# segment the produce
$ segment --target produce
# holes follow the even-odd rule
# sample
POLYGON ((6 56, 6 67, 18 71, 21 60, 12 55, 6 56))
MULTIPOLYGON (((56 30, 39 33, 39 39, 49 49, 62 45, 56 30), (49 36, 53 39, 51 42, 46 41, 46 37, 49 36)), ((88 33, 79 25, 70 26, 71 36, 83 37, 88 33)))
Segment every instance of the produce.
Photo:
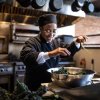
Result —
POLYGON ((11 93, 8 91, 0 87, 0 100, 62 100, 59 96, 55 94, 51 96, 44 97, 43 94, 45 94, 47 91, 47 87, 45 86, 40 86, 40 88, 36 91, 30 91, 27 86, 23 83, 22 83, 17 80, 17 83, 14 91, 11 93))
POLYGON ((75 73, 71 73, 66 69, 63 68, 65 67, 61 67, 59 70, 54 72, 54 73, 58 74, 62 74, 73 75, 85 75, 86 73, 86 71, 85 70, 81 70, 80 72, 75 73))
POLYGON ((68 74, 68 71, 63 68, 65 67, 61 67, 58 71, 55 72, 58 74, 68 74))

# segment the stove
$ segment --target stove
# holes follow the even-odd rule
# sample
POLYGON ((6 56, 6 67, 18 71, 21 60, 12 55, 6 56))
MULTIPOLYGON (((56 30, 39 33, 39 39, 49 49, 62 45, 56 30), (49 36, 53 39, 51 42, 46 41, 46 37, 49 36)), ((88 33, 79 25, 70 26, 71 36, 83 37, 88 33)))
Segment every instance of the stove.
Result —
POLYGON ((1 87, 10 91, 12 91, 14 87, 12 86, 14 86, 13 83, 13 68, 11 64, 7 62, 0 62, 0 87, 1 87))
POLYGON ((21 62, 0 62, 0 86, 8 90, 13 91, 14 88, 16 83, 16 80, 19 80, 20 82, 24 82, 24 77, 26 66, 21 62))
POLYGON ((16 63, 15 68, 16 66, 16 72, 25 72, 26 66, 22 63, 24 62, 14 62, 16 63))
POLYGON ((16 78, 18 80, 21 82, 24 82, 24 79, 26 67, 22 62, 16 62, 15 66, 16 78))
POLYGON ((0 63, 0 75, 9 75, 13 74, 13 68, 11 64, 4 63, 0 63))
POLYGON ((0 75, 4 75, 13 74, 13 67, 15 67, 16 74, 17 73, 23 72, 24 74, 26 67, 22 62, 10 62, 6 63, 4 62, 0 62, 0 75))

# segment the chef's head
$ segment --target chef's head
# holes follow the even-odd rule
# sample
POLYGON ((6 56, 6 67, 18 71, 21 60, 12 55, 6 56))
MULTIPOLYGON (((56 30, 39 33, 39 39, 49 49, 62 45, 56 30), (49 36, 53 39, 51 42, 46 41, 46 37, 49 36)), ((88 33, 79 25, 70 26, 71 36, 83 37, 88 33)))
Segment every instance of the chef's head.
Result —
POLYGON ((38 22, 41 33, 41 36, 48 42, 52 41, 53 37, 56 32, 57 26, 57 22, 56 15, 52 14, 48 14, 40 16, 38 22))

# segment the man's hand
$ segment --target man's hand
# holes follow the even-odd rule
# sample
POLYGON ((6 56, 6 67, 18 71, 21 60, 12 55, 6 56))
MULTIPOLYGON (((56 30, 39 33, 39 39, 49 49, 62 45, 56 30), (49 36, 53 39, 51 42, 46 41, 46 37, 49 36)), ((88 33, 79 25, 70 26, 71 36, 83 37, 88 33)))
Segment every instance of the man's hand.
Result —
POLYGON ((86 41, 87 37, 88 36, 78 36, 76 40, 77 43, 84 43, 86 41))
POLYGON ((56 49, 49 52, 48 53, 49 57, 55 56, 59 55, 68 56, 71 54, 70 51, 69 52, 66 48, 62 48, 60 47, 56 49))

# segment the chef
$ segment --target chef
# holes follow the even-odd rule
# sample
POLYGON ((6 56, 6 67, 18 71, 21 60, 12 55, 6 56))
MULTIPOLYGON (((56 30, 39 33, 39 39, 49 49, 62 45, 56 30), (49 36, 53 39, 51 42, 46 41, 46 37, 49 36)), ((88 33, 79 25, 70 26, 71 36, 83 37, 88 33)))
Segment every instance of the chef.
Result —
POLYGON ((56 32, 57 28, 57 22, 56 15, 52 14, 46 14, 39 17, 38 21, 40 32, 37 37, 32 37, 28 40, 25 43, 25 44, 22 49, 20 53, 20 57, 23 62, 26 66, 25 81, 25 83, 31 91, 36 91, 41 85, 41 83, 51 82, 51 75, 48 71, 47 73, 47 69, 55 67, 58 67, 59 57, 60 55, 67 56, 74 56, 75 53, 80 50, 80 42, 83 42, 87 39, 83 36, 81 36, 77 37, 76 41, 73 41, 69 47, 66 47, 66 46, 62 48, 60 42, 55 39, 54 36, 56 32))

